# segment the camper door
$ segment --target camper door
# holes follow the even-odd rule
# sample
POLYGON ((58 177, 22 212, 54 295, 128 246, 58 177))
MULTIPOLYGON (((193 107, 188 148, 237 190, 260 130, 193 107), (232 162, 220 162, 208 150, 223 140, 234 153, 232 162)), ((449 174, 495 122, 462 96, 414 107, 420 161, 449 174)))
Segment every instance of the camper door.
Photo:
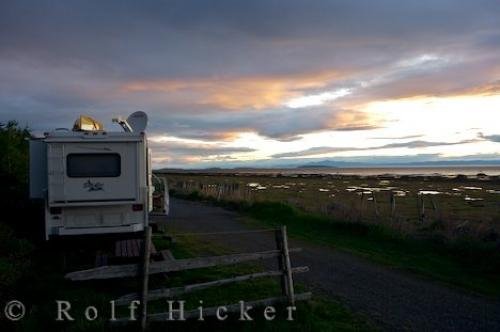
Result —
POLYGON ((138 164, 139 142, 106 142, 98 143, 88 142, 80 143, 72 142, 70 143, 53 143, 49 145, 48 154, 49 186, 49 199, 51 203, 103 202, 134 201, 139 200, 138 181, 138 164))

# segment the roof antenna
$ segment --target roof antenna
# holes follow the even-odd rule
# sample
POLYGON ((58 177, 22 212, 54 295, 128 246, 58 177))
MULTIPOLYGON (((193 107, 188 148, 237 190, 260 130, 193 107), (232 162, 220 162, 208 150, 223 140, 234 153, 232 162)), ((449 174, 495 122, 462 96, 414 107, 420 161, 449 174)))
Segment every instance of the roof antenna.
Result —
POLYGON ((148 122, 148 118, 147 114, 141 111, 138 111, 131 114, 127 119, 123 119, 122 117, 114 118, 113 117, 112 121, 121 125, 125 132, 144 132, 147 126, 148 122))
POLYGON ((120 117, 116 118, 113 118, 112 121, 113 123, 117 123, 123 128, 125 132, 131 132, 133 131, 128 122, 124 118, 120 117))

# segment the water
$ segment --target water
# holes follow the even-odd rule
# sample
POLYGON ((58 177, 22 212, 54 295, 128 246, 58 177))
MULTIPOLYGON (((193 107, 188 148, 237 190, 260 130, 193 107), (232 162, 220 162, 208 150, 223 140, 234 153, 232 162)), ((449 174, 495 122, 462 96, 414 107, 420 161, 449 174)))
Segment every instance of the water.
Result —
POLYGON ((492 176, 493 175, 500 175, 500 166, 463 166, 459 167, 385 167, 363 168, 317 168, 295 169, 281 170, 287 174, 335 174, 358 175, 379 175, 383 174, 402 175, 444 175, 444 176, 461 174, 466 175, 475 175, 482 173, 492 176))
POLYGON ((394 175, 435 175, 452 176, 460 174, 464 175, 473 176, 482 173, 492 176, 496 176, 500 175, 500 166, 482 166, 468 166, 446 167, 386 167, 340 168, 321 167, 315 168, 283 168, 261 169, 254 168, 244 169, 221 169, 199 170, 185 170, 180 172, 199 173, 210 173, 233 174, 237 173, 244 174, 275 174, 280 173, 285 175, 302 174, 332 174, 355 175, 364 175, 362 176, 387 174, 394 175))

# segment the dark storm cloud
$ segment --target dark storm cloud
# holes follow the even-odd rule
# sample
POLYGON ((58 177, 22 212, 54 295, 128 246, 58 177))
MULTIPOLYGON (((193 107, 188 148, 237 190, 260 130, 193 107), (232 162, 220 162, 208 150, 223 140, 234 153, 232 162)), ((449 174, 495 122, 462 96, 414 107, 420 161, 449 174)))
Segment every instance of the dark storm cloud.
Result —
POLYGON ((180 1, 3 1, 0 10, 0 23, 1 57, 25 58, 56 67, 63 65, 82 68, 108 80, 128 78, 185 77, 219 75, 223 76, 317 70, 340 66, 358 71, 392 62, 395 57, 405 57, 414 53, 429 50, 436 51, 459 44, 477 34, 481 34, 482 49, 498 45, 494 32, 498 25, 499 6, 493 1, 456 2, 447 0, 410 2, 392 1, 285 1, 180 1))
MULTIPOLYGON (((73 63, 80 61, 104 65, 103 68, 120 68, 127 73, 150 74, 170 74, 192 72, 215 73, 230 68, 239 72, 249 69, 253 73, 252 62, 264 66, 263 70, 284 68, 293 65, 303 65, 311 61, 303 55, 312 55, 324 65, 326 59, 345 62, 341 55, 355 51, 353 47, 386 54, 385 46, 402 52, 424 45, 437 46, 462 40, 473 32, 493 29, 498 23, 495 16, 500 11, 493 1, 456 2, 450 0, 409 2, 393 1, 285 1, 181 1, 2 1, 1 12, 3 52, 29 51, 49 62, 73 63), (273 52, 288 53, 287 59, 277 58, 268 65, 260 59, 272 60, 273 52), (330 54, 319 54, 317 47, 337 52, 330 54), (166 65, 159 69, 155 60, 166 65), (400 44, 410 37, 411 43, 400 44), (308 50, 302 46, 317 46, 308 50), (264 48, 271 52, 262 54, 264 48), (245 62, 249 64, 246 68, 241 66, 245 62), (152 72, 143 72, 148 67, 152 72)), ((365 63, 380 61, 367 57, 351 58, 351 61, 365 63)), ((484 36, 481 40, 487 46, 497 44, 496 38, 484 36)))

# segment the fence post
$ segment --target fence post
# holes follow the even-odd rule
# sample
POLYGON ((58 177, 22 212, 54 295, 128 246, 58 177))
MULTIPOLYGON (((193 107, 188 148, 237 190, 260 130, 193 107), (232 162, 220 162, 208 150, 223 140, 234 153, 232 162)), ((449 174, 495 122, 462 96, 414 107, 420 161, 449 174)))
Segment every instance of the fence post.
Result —
POLYGON ((218 184, 217 187, 217 201, 220 201, 223 194, 223 184, 218 184))
POLYGON ((142 276, 141 306, 141 331, 145 331, 147 326, 147 309, 148 293, 149 273, 150 257, 151 245, 152 229, 149 225, 144 232, 143 253, 142 276))
POLYGON ((418 220, 421 222, 423 222, 425 218, 425 209, 424 194, 420 193, 417 193, 417 210, 418 220))
POLYGON ((424 196, 425 195, 421 194, 421 213, 420 211, 421 218, 420 216, 421 221, 424 221, 425 215, 425 205, 424 196))
POLYGON ((394 217, 396 209, 396 201, 395 194, 392 190, 390 194, 391 213, 391 219, 394 219, 394 217))
POLYGON ((284 267, 283 273, 286 281, 287 293, 288 300, 290 305, 295 305, 295 298, 293 280, 292 274, 291 259, 290 261, 288 242, 287 236, 286 225, 282 225, 280 230, 281 236, 281 244, 284 267))
POLYGON ((435 201, 433 196, 429 197, 431 198, 431 203, 434 211, 437 211, 437 205, 435 201))
POLYGON ((376 218, 380 217, 379 216, 379 212, 377 204, 377 200, 375 194, 375 193, 373 190, 371 193, 374 206, 374 209, 376 218))
POLYGON ((364 199, 364 192, 361 192, 360 199, 359 217, 360 222, 363 218, 364 199))
MULTIPOLYGON (((276 229, 275 233, 276 247, 281 253, 283 253, 283 251, 282 230, 280 229, 276 229)), ((280 282, 282 293, 282 295, 287 297, 289 296, 288 291, 288 284, 287 286, 288 281, 284 273, 282 273, 280 277, 280 282)), ((283 272, 286 270, 285 262, 283 254, 279 255, 278 258, 278 269, 283 272)))

